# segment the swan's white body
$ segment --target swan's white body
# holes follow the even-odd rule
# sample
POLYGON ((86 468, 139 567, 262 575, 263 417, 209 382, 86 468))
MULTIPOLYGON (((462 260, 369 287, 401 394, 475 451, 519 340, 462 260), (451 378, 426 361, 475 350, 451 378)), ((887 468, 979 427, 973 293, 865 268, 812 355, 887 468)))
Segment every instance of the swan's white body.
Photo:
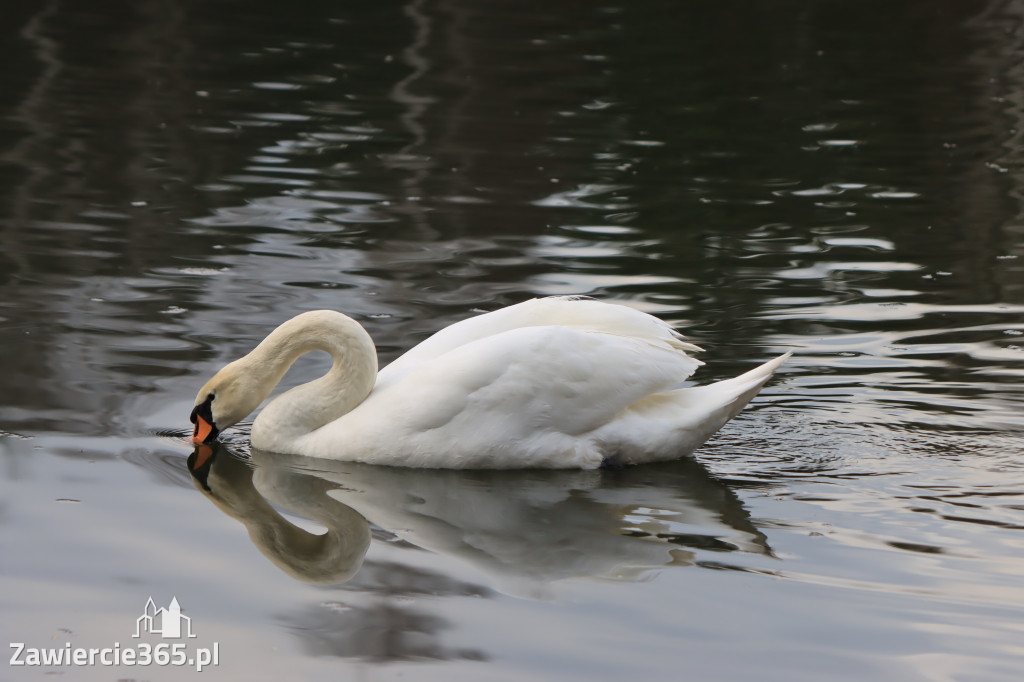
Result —
POLYGON ((705 386, 673 389, 702 364, 684 351, 699 350, 658 319, 626 307, 585 299, 559 297, 536 299, 456 323, 429 338, 378 373, 374 344, 359 324, 334 311, 308 311, 281 325, 248 355, 223 368, 197 395, 197 409, 208 400, 216 428, 226 428, 256 409, 300 354, 323 349, 334 357, 334 367, 320 379, 292 389, 272 400, 253 422, 252 447, 266 451, 389 465, 450 468, 595 468, 608 460, 626 464, 677 458, 692 451, 729 420, 759 391, 788 353, 736 378, 705 386))

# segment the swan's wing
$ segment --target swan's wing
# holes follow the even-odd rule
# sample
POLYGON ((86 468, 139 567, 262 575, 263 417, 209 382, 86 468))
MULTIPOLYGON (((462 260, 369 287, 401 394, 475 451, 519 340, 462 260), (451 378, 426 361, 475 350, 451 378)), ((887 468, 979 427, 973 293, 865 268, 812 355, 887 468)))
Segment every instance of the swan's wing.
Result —
MULTIPOLYGON (((627 307, 584 298, 560 296, 534 299, 461 321, 441 330, 416 346, 381 371, 378 380, 378 386, 383 387, 397 380, 410 370, 467 344, 513 330, 529 327, 561 326, 581 331, 592 331, 617 336, 646 340, 657 344, 666 345, 679 351, 701 351, 699 347, 689 343, 667 323, 650 315, 627 307)), ((694 367, 702 363, 693 359, 694 367)))
POLYGON ((670 341, 617 335, 562 326, 536 326, 510 330, 470 342, 413 367, 385 386, 378 385, 364 403, 340 420, 348 428, 404 435, 414 439, 457 437, 464 448, 477 441, 483 446, 556 434, 575 436, 594 430, 641 398, 671 388, 687 378, 701 363, 682 352, 670 341))

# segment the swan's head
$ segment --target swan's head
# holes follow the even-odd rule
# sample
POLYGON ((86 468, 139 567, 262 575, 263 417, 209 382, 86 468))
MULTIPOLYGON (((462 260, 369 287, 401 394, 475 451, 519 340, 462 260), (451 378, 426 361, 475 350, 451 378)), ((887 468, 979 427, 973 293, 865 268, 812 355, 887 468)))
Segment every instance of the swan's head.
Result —
POLYGON ((195 426, 192 441, 197 444, 214 442, 222 431, 242 420, 257 408, 266 395, 266 391, 254 385, 250 374, 240 366, 239 360, 224 367, 199 390, 190 419, 195 426))

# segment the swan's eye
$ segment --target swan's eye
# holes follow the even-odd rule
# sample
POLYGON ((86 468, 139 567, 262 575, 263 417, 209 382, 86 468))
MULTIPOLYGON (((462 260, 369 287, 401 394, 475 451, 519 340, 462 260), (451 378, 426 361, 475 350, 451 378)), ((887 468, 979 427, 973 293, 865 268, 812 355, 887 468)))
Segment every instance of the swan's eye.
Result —
POLYGON ((202 403, 194 407, 190 415, 190 422, 196 424, 197 420, 197 416, 202 416, 209 423, 213 424, 212 411, 212 402, 215 398, 214 394, 210 393, 202 403))

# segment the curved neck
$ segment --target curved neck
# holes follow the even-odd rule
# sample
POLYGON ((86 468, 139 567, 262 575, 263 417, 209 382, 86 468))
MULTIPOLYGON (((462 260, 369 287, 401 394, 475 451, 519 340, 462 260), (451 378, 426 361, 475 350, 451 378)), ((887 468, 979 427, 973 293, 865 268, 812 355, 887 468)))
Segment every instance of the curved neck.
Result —
POLYGON ((338 312, 321 310, 301 314, 278 327, 251 352, 239 361, 254 375, 259 377, 261 389, 266 389, 260 399, 264 399, 298 358, 308 352, 321 350, 331 354, 333 364, 327 374, 311 382, 292 388, 270 402, 258 416, 253 425, 251 438, 254 448, 286 453, 290 442, 344 415, 364 400, 373 388, 378 368, 375 346, 366 331, 354 320, 338 312))

